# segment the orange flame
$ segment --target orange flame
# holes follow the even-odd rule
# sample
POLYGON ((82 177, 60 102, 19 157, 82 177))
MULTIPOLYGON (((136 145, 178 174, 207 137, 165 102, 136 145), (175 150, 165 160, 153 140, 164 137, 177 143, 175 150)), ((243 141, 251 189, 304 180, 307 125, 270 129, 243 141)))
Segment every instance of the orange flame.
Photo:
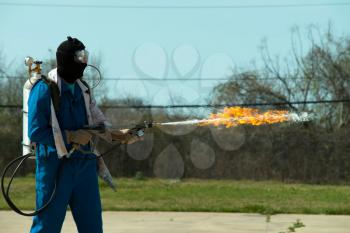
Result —
POLYGON ((227 128, 239 125, 256 125, 273 124, 288 121, 288 116, 289 112, 284 110, 271 110, 264 112, 262 112, 257 109, 252 108, 232 107, 225 107, 223 111, 219 113, 215 114, 211 114, 208 119, 205 120, 200 123, 201 126, 209 125, 213 125, 217 126, 221 125, 225 125, 227 128))

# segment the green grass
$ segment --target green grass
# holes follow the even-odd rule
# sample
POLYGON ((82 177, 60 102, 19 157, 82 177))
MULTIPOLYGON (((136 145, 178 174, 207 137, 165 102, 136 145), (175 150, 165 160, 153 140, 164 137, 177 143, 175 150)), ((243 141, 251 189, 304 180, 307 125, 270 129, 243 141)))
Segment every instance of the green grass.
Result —
MULTIPOLYGON (((123 178, 117 179, 118 187, 118 191, 114 192, 110 189, 102 182, 100 182, 100 188, 103 207, 104 210, 145 211, 199 211, 222 212, 238 212, 272 214, 283 213, 324 214, 350 214, 350 187, 344 185, 340 186, 324 185, 289 184, 268 181, 264 182, 248 181, 208 180, 186 179, 182 181, 154 179, 139 180, 123 178)), ((35 196, 34 192, 35 188, 34 177, 16 178, 12 196, 21 208, 28 209, 32 209, 34 205, 35 196)), ((0 209, 8 209, 2 197, 0 200, 0 209)))

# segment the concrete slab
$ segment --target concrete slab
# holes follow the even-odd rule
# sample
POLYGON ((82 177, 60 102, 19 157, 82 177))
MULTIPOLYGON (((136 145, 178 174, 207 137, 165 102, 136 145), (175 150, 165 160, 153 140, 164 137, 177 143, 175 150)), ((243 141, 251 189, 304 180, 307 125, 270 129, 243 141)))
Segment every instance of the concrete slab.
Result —
MULTIPOLYGON (((257 214, 229 213, 165 212, 103 212, 104 226, 104 232, 107 233, 171 233, 226 233, 230 232, 235 233, 277 233, 286 230, 296 219, 300 219, 307 227, 296 229, 298 233, 350 233, 350 216, 306 215, 275 215, 271 216, 271 221, 267 224, 265 216, 257 214)), ((31 218, 21 216, 9 211, 0 211, 0 232, 12 233, 25 232, 29 232, 31 222, 31 218)), ((71 213, 67 212, 66 219, 63 226, 62 233, 68 233, 77 232, 71 213)))

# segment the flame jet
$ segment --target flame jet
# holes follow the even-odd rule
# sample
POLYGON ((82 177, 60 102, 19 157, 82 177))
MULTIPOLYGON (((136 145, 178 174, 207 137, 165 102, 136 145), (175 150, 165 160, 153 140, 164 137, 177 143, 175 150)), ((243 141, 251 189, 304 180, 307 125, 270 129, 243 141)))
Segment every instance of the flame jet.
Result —
POLYGON ((308 113, 304 112, 300 113, 293 113, 286 110, 271 110, 264 112, 262 112, 257 109, 253 108, 231 107, 225 107, 223 111, 215 114, 214 113, 210 114, 209 118, 205 119, 195 119, 182 121, 172 122, 159 123, 153 122, 153 125, 159 125, 163 126, 172 125, 193 125, 206 126, 210 125, 219 126, 225 126, 228 128, 240 125, 252 125, 256 126, 260 125, 273 124, 285 122, 301 122, 308 121, 310 117, 308 113))

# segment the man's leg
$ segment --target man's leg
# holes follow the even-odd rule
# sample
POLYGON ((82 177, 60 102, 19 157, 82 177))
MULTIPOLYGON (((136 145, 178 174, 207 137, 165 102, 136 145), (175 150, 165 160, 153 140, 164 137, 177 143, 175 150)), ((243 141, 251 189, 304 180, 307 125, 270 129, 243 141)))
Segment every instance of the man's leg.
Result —
POLYGON ((72 180, 70 176, 69 167, 67 164, 60 160, 55 156, 51 156, 48 158, 37 158, 36 163, 36 202, 37 208, 42 207, 49 199, 53 190, 56 177, 58 176, 56 192, 55 196, 49 206, 38 215, 33 218, 33 222, 30 233, 59 233, 61 230, 70 196, 72 191, 72 180), (63 162, 62 166, 58 165, 63 162))
POLYGON ((85 159, 75 162, 79 163, 76 176, 77 177, 71 198, 70 203, 70 207, 79 232, 80 233, 102 233, 102 211, 99 190, 98 183, 97 168, 97 164, 96 160, 83 160, 85 159))

